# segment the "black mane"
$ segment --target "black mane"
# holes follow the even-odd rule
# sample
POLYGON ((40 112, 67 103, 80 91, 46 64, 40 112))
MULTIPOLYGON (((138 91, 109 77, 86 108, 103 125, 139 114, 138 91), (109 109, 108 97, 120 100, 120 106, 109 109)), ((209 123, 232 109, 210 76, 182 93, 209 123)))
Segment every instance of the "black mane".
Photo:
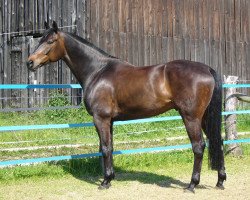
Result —
POLYGON ((104 51, 96 46, 92 43, 85 39, 77 35, 67 32, 68 36, 69 35, 78 41, 96 50, 105 56, 109 57, 110 58, 117 58, 113 56, 104 51))
MULTIPOLYGON (((117 60, 117 57, 115 57, 109 54, 101 49, 97 47, 92 43, 85 39, 79 36, 72 33, 66 32, 65 33, 69 35, 78 41, 96 50, 105 56, 109 57, 110 58, 116 58, 117 60)), ((53 28, 49 28, 51 29, 46 30, 43 35, 39 43, 40 44, 44 43, 43 42, 47 41, 49 36, 54 33, 54 29, 53 28)))

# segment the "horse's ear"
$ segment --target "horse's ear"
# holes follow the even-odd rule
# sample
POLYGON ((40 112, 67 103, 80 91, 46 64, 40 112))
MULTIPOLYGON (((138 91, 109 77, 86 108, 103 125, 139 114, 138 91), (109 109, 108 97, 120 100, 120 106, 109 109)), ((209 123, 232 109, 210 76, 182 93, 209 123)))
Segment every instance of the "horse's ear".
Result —
POLYGON ((58 26, 56 22, 54 21, 53 20, 52 26, 55 32, 56 34, 58 30, 58 26))
POLYGON ((49 29, 50 28, 48 23, 45 21, 44 24, 45 29, 49 29))

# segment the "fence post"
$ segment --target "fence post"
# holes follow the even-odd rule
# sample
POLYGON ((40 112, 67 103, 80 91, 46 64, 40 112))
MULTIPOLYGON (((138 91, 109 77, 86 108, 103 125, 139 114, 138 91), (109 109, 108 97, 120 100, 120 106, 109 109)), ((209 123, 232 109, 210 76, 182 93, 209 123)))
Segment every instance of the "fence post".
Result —
MULTIPOLYGON (((226 140, 234 140, 238 138, 238 136, 236 128, 236 114, 231 114, 229 115, 225 115, 225 128, 226 140)), ((237 99, 234 95, 236 92, 236 88, 225 88, 224 103, 225 101, 225 111, 235 111, 237 106, 237 99)), ((228 144, 225 149, 227 154, 229 153, 235 155, 242 155, 242 151, 239 145, 237 144, 228 144)), ((224 82, 227 84, 237 84, 238 80, 238 77, 236 76, 227 76, 229 77, 224 76, 224 82)))

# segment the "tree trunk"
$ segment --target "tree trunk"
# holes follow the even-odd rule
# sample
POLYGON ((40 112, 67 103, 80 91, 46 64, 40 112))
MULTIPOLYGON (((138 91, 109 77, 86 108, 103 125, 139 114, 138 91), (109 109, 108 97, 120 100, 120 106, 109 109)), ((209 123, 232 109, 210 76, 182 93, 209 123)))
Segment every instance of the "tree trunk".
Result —
MULTIPOLYGON (((226 140, 236 140, 238 137, 236 123, 236 114, 232 114, 228 115, 225 115, 225 126, 226 140)), ((236 93, 236 88, 226 88, 225 91, 225 111, 235 111, 236 109, 237 103, 237 99, 234 94, 236 93)), ((236 144, 228 144, 225 149, 226 149, 226 153, 229 154, 235 155, 237 156, 242 155, 242 151, 239 145, 235 143, 236 144)), ((237 76, 227 76, 229 77, 224 77, 224 82, 227 84, 237 84, 238 78, 237 76)))

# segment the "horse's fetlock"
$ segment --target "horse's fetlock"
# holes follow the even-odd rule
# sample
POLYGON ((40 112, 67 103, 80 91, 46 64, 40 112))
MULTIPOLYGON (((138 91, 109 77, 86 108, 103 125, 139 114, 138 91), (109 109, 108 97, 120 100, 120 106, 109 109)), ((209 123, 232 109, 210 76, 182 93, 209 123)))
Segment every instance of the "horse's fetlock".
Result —
POLYGON ((196 185, 198 185, 200 181, 200 174, 196 173, 198 174, 194 174, 192 177, 192 178, 191 182, 195 184, 196 185))
POLYGON ((113 168, 112 169, 108 169, 105 173, 104 178, 106 180, 109 182, 115 178, 115 174, 113 168))
POLYGON ((218 178, 219 179, 224 181, 225 180, 226 180, 227 177, 225 172, 221 173, 219 171, 218 178))

